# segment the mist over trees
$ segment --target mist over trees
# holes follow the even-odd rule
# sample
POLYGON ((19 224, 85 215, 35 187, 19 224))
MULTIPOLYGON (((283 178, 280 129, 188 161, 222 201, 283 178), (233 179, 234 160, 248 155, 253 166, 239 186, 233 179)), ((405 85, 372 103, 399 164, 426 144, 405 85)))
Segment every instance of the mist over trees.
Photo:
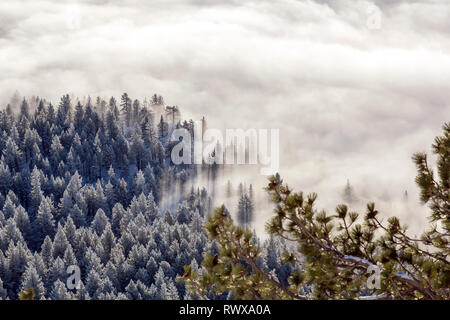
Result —
MULTIPOLYGON (((225 299, 256 298, 295 299, 318 298, 356 298, 369 294, 374 298, 438 298, 448 296, 448 200, 448 125, 444 126, 444 135, 436 138, 433 148, 437 156, 438 182, 430 169, 425 154, 415 154, 414 159, 419 172, 416 181, 421 189, 421 201, 430 204, 432 224, 420 239, 411 239, 395 216, 383 225, 373 204, 368 204, 364 224, 357 224, 358 213, 348 211, 348 207, 359 200, 349 180, 341 195, 346 204, 338 206, 333 217, 313 208, 316 196, 291 192, 278 176, 271 178, 268 190, 274 201, 277 214, 266 226, 270 236, 262 242, 250 231, 258 213, 254 186, 244 181, 233 184, 227 177, 227 169, 222 165, 173 165, 170 155, 175 143, 169 139, 174 129, 184 128, 193 134, 194 120, 182 120, 179 107, 165 105, 163 97, 156 95, 142 102, 124 93, 119 99, 87 98, 80 100, 65 94, 57 105, 37 97, 26 99, 16 95, 0 114, 0 299, 225 299), (384 286, 380 290, 370 291, 364 285, 363 271, 370 265, 382 265, 384 286), (224 273, 219 291, 216 286, 218 266, 223 267, 232 263, 232 274, 244 272, 245 276, 236 281, 224 273), (68 288, 68 267, 80 267, 80 287, 68 288), (199 276, 208 277, 202 286, 192 286, 199 276), (224 252, 236 253, 238 261, 223 257, 224 252), (213 207, 223 200, 229 207, 222 206, 212 215, 213 207), (384 236, 374 239, 377 231, 384 231, 384 236), (258 283, 247 291, 248 281, 258 283), (295 212, 303 212, 301 218, 291 215, 295 212), (235 211, 235 225, 229 210, 235 211), (227 247, 227 240, 235 244, 227 247), (422 246, 434 248, 429 251, 422 246)), ((204 117, 200 126, 208 126, 204 117)))
MULTIPOLYGON (((182 120, 179 107, 166 106, 162 97, 155 94, 142 102, 124 93, 119 99, 87 98, 80 100, 65 94, 57 105, 37 97, 25 99, 16 94, 0 115, 0 299, 32 298, 37 299, 196 299, 195 295, 186 290, 184 283, 175 281, 176 277, 183 274, 185 265, 199 266, 206 252, 218 252, 217 244, 209 239, 203 227, 213 205, 214 186, 218 177, 219 166, 191 165, 173 165, 170 156, 174 143, 168 139, 173 128, 184 128, 193 134, 194 120, 182 120), (69 289, 66 283, 69 275, 67 268, 75 265, 81 269, 80 289, 69 289), (200 176, 207 177, 208 189, 194 186, 194 182, 200 176)), ((279 250, 273 250, 275 246, 282 248, 284 243, 267 242, 261 266, 279 274, 284 282, 287 278, 279 250)))
MULTIPOLYGON (((204 270, 200 274, 191 266, 186 266, 184 275, 179 279, 187 284, 189 290, 205 299, 210 297, 206 294, 212 290, 218 295, 230 291, 235 299, 291 299, 296 300, 319 299, 354 299, 371 300, 404 299, 445 300, 450 298, 450 263, 448 257, 450 253, 450 123, 443 125, 443 134, 434 139, 433 152, 437 159, 434 171, 426 153, 415 153, 412 158, 417 168, 416 183, 421 191, 420 200, 430 208, 429 223, 419 238, 409 236, 407 227, 395 215, 384 221, 374 203, 368 203, 363 214, 350 210, 346 204, 339 204, 332 214, 316 208, 317 193, 294 192, 281 178, 279 174, 270 177, 266 189, 275 205, 274 215, 266 224, 266 231, 273 237, 286 240, 292 245, 283 255, 283 261, 294 268, 288 278, 288 283, 281 281, 275 273, 268 272, 258 264, 261 249, 249 230, 234 223, 224 206, 218 208, 207 220, 206 229, 211 239, 216 240, 220 247, 220 255, 206 254, 202 264, 204 270)), ((351 190, 348 182, 346 191, 351 190)))
MULTIPOLYGON (((147 102, 143 105, 137 100, 133 101, 125 92, 118 103, 114 97, 107 102, 99 97, 94 105, 89 97, 85 103, 74 101, 67 95, 63 96, 57 108, 44 100, 32 100, 32 108, 26 99, 21 100, 19 112, 15 113, 10 105, 0 112, 0 208, 0 277, 1 299, 16 299, 20 290, 33 288, 35 299, 117 299, 176 299, 184 297, 185 289, 173 280, 186 263, 201 259, 203 250, 212 245, 200 228, 207 213, 208 195, 198 190, 188 195, 182 194, 173 204, 171 212, 161 212, 160 203, 165 198, 173 198, 170 194, 175 185, 184 185, 195 172, 194 168, 170 166, 170 147, 161 135, 157 133, 154 123, 154 113, 147 102), (70 264, 80 266, 82 277, 81 289, 71 292, 66 288, 67 268, 70 264)), ((161 105, 163 97, 153 96, 152 103, 161 105)), ((166 131, 172 126, 162 119, 166 131)))

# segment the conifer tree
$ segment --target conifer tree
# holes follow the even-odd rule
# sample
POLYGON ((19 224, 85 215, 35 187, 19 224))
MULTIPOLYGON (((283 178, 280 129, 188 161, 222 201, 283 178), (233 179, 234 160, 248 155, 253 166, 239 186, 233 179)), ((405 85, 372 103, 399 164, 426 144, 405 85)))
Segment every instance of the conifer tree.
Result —
POLYGON ((347 180, 347 183, 343 193, 343 198, 344 202, 350 205, 355 203, 357 200, 356 196, 355 196, 353 188, 350 184, 350 182, 351 181, 347 180))
POLYGON ((150 148, 152 143, 156 137, 156 133, 154 132, 153 123, 150 116, 146 115, 143 119, 141 123, 141 127, 142 137, 145 144, 148 148, 150 148))
POLYGON ((26 212, 24 208, 20 205, 16 208, 15 212, 14 219, 16 225, 25 239, 31 243, 33 236, 32 232, 32 228, 29 217, 26 212))
POLYGON ((97 233, 98 236, 101 236, 105 228, 108 223, 108 219, 105 213, 102 209, 98 209, 98 210, 92 222, 92 226, 93 230, 97 233))
POLYGON ((133 113, 132 115, 133 121, 139 124, 139 116, 141 108, 141 106, 139 100, 135 99, 133 103, 133 113))
POLYGON ((44 197, 42 200, 38 210, 36 221, 36 230, 35 232, 39 242, 43 240, 47 236, 51 236, 53 235, 55 223, 53 213, 53 208, 50 199, 44 197))
POLYGON ((37 212, 39 208, 41 201, 43 197, 43 193, 41 189, 41 175, 39 171, 36 166, 35 166, 31 174, 31 178, 30 185, 31 183, 30 202, 30 206, 31 214, 35 215, 37 212))
POLYGON ((58 126, 62 129, 68 129, 72 117, 71 104, 71 100, 69 94, 65 95, 61 98, 60 102, 56 116, 56 122, 58 126))
POLYGON ((84 113, 84 109, 81 103, 79 102, 78 102, 75 108, 74 123, 75 128, 79 134, 81 134, 83 127, 84 113))
POLYGON ((29 119, 30 118, 30 114, 29 107, 27 100, 24 98, 21 105, 20 112, 20 118, 25 118, 29 119))
POLYGON ((121 105, 121 111, 124 115, 125 119, 125 122, 127 126, 130 126, 132 118, 132 101, 129 97, 127 93, 124 93, 121 98, 121 102, 120 107, 121 105))
POLYGON ((161 139, 165 138, 168 134, 168 124, 164 121, 163 116, 161 116, 160 121, 158 125, 158 134, 160 139, 161 139))
POLYGON ((35 265, 28 265, 23 275, 22 276, 21 286, 21 290, 26 290, 33 289, 34 297, 34 299, 39 300, 44 297, 45 293, 45 290, 44 285, 41 278, 37 272, 35 267, 33 266, 35 265))
POLYGON ((4 161, 4 157, 0 162, 0 193, 3 194, 7 194, 9 191, 13 183, 13 180, 12 175, 10 169, 6 164, 4 161))
POLYGON ((53 259, 53 245, 51 240, 49 236, 47 235, 45 238, 41 247, 41 256, 47 268, 51 266, 53 259))
POLYGON ((245 194, 244 190, 244 186, 243 183, 239 183, 238 189, 238 193, 239 197, 241 197, 245 194))
POLYGON ((65 234, 64 229, 61 225, 62 224, 58 224, 58 229, 55 236, 53 243, 53 249, 52 253, 54 259, 58 258, 58 257, 62 259, 64 258, 64 255, 69 245, 70 245, 65 234))
POLYGON ((66 286, 61 280, 57 280, 54 284, 51 292, 50 293, 50 298, 53 300, 72 300, 73 298, 71 294, 67 290, 66 286))
POLYGON ((111 97, 109 101, 109 107, 111 112, 114 117, 114 120, 118 120, 119 118, 119 111, 117 106, 117 102, 115 98, 113 97, 111 97))
POLYGON ((243 194, 239 200, 237 215, 239 224, 244 227, 248 228, 250 225, 253 219, 253 214, 254 206, 251 200, 247 194, 243 194))
POLYGON ((69 216, 70 219, 73 220, 73 221, 77 227, 82 227, 86 225, 86 217, 85 215, 78 206, 79 205, 75 204, 74 205, 70 211, 69 216))

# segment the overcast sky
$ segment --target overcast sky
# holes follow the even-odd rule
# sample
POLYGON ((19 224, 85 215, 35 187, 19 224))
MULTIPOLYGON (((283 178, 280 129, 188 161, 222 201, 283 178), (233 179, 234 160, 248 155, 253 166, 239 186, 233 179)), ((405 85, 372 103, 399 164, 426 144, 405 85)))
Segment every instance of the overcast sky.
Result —
MULTIPOLYGON (((334 206, 348 177, 362 198, 377 199, 387 191, 397 200, 406 188, 415 198, 414 167, 409 159, 414 151, 428 151, 443 122, 450 120, 450 4, 446 0, 412 1, 388 0, 365 1, 339 0, 296 1, 292 0, 160 0, 72 1, 50 0, 1 0, 0 5, 0 100, 4 105, 17 88, 22 95, 38 95, 56 102, 63 93, 72 93, 79 96, 117 96, 126 91, 134 98, 145 98, 156 92, 163 95, 167 103, 180 106, 185 116, 199 118, 205 114, 211 127, 244 128, 279 128, 281 140, 281 173, 291 185, 309 191, 317 191, 324 206, 334 206)), ((409 214, 424 216, 423 212, 409 214)))

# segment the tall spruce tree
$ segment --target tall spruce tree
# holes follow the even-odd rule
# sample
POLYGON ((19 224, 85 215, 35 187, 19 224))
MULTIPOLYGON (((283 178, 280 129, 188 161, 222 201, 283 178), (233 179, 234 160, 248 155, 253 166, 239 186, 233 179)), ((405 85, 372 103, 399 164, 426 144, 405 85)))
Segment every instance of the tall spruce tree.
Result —
POLYGON ((251 223, 253 220, 253 216, 254 206, 252 201, 248 195, 244 194, 239 199, 237 215, 239 224, 245 228, 249 228, 251 223))
POLYGON ((344 202, 349 205, 354 204, 357 200, 353 187, 351 185, 349 180, 347 180, 347 183, 344 189, 343 193, 343 197, 342 197, 344 202))
POLYGON ((124 116, 125 122, 127 126, 130 126, 132 119, 132 101, 129 97, 127 93, 124 93, 121 98, 121 102, 120 107, 121 105, 121 111, 124 116))

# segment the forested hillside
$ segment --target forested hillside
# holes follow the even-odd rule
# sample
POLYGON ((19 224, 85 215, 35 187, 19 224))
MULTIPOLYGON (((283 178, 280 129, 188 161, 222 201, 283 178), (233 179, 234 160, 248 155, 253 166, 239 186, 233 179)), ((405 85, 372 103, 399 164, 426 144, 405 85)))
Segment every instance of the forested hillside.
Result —
MULTIPOLYGON (((112 98, 108 101, 98 98, 93 103, 89 97, 83 101, 65 95, 56 107, 43 99, 35 98, 19 102, 20 110, 8 104, 0 114, 0 299, 17 299, 20 291, 33 288, 35 299, 184 299, 195 298, 185 290, 184 283, 175 281, 176 277, 183 274, 185 264, 200 265, 205 251, 217 252, 216 242, 209 240, 203 228, 205 219, 211 212, 211 198, 205 188, 194 188, 192 181, 200 170, 214 170, 202 166, 172 165, 170 159, 171 143, 168 138, 172 129, 181 126, 193 131, 193 121, 181 121, 178 107, 165 106, 162 97, 156 95, 142 103, 123 94, 119 102, 112 98), (66 285, 68 266, 79 266, 81 273, 81 287, 70 291, 66 285)), ((283 266, 280 259, 284 245, 282 241, 271 239, 265 242, 260 266, 275 272, 281 281, 286 281, 291 268, 283 266)), ((248 196, 242 191, 242 223, 249 224, 252 205, 248 196)))

